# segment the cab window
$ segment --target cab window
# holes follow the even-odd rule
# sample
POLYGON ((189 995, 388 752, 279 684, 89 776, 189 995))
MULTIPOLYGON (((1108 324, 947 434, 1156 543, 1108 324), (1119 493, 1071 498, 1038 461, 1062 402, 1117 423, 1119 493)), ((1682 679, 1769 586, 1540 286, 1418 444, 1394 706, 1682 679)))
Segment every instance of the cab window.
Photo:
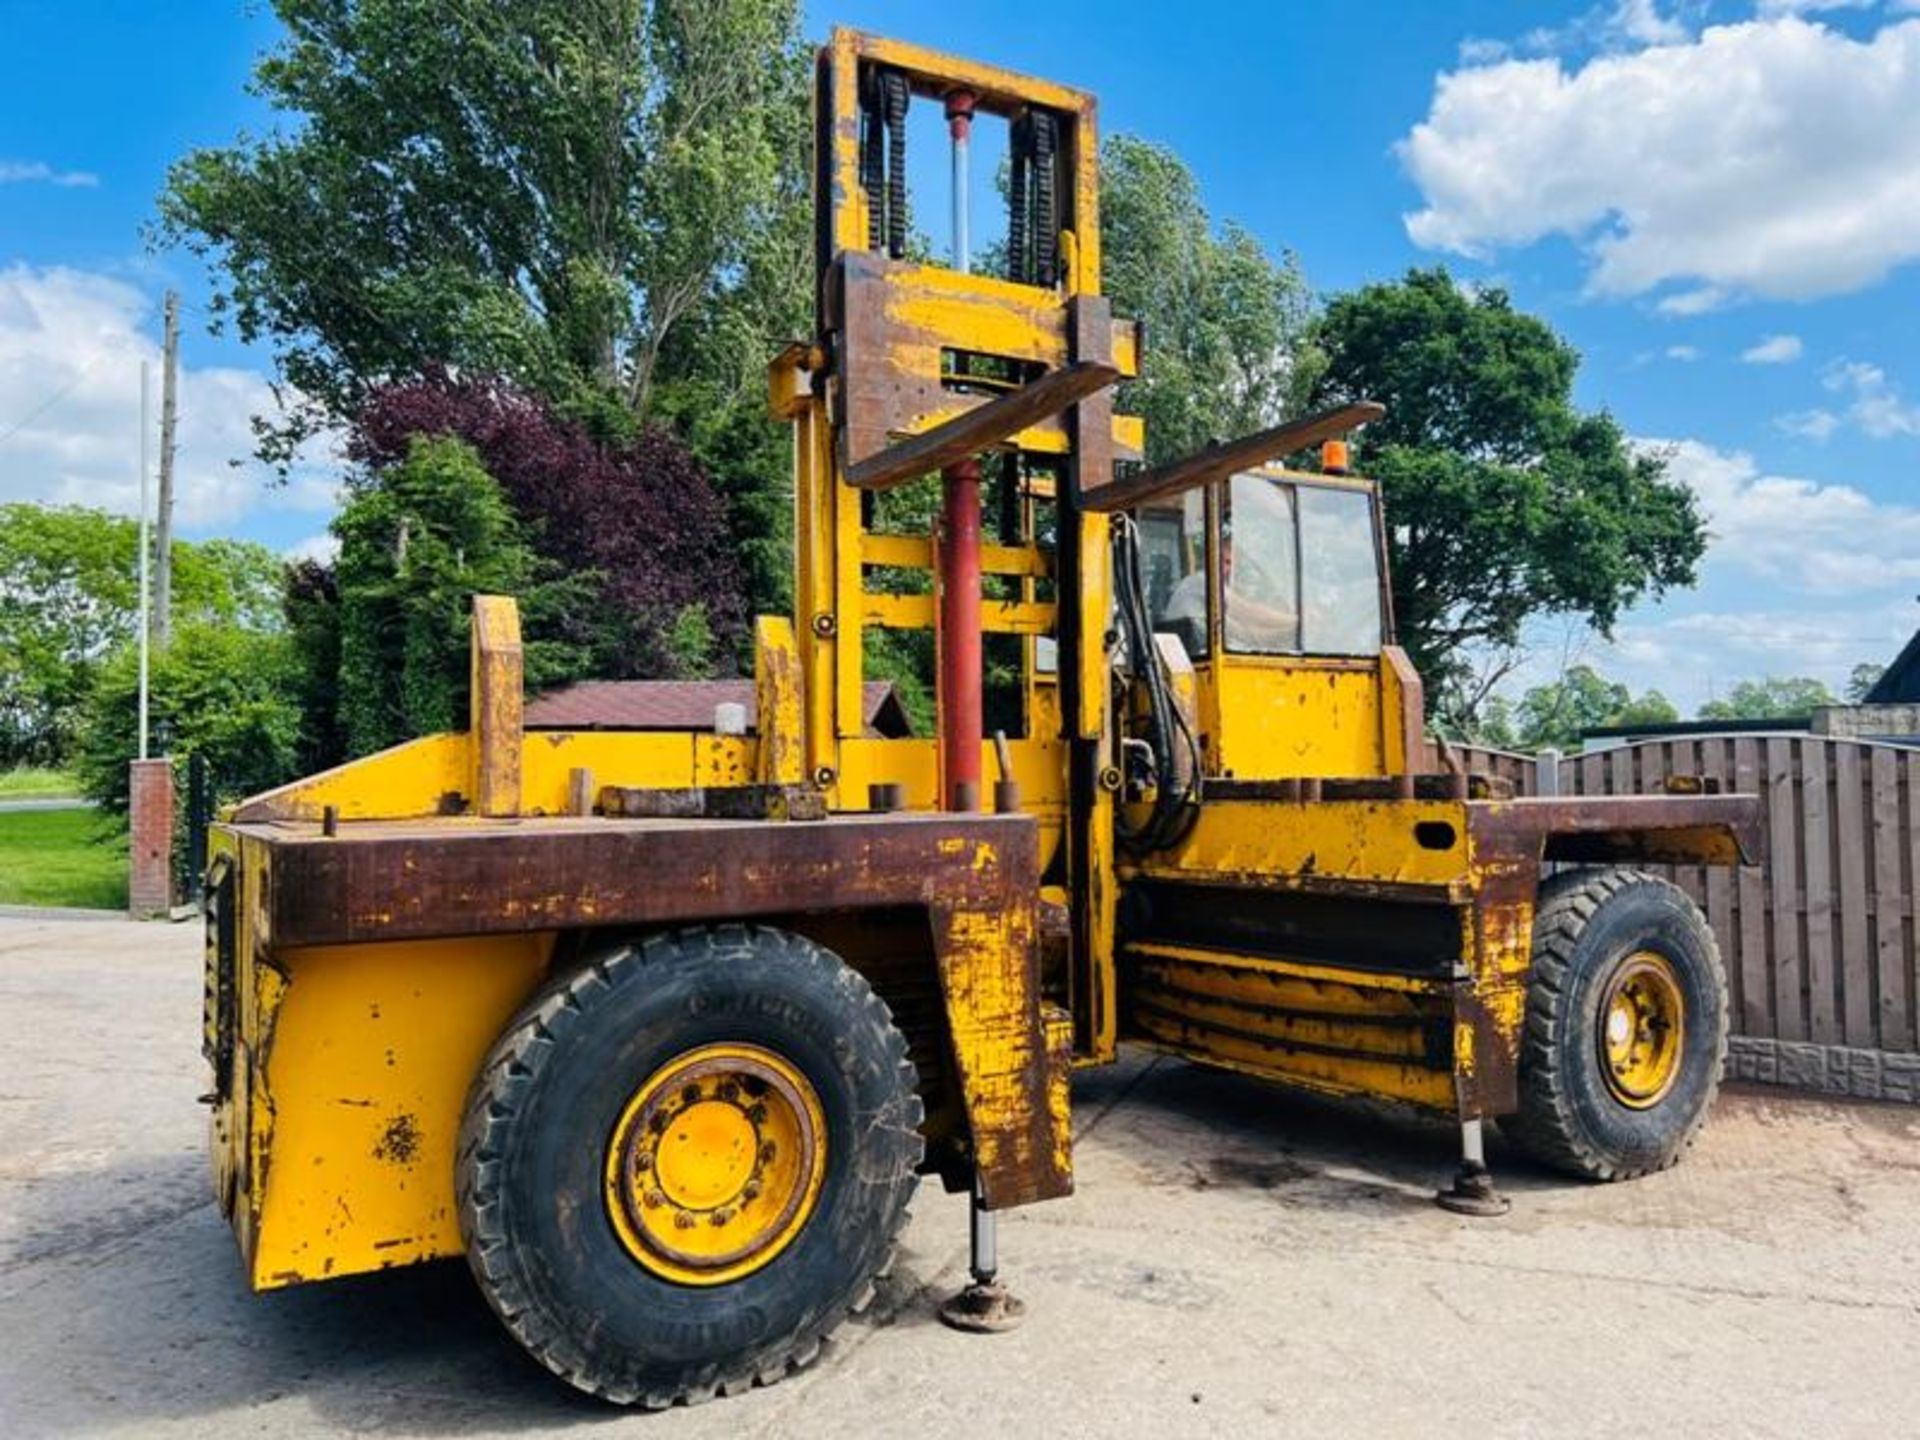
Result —
POLYGON ((1290 487, 1250 475, 1233 479, 1222 518, 1221 575, 1226 650, 1235 653, 1274 654, 1299 653, 1301 648, 1298 535, 1294 490, 1290 487))
POLYGON ((1191 658, 1203 661, 1208 649, 1208 599, 1205 558, 1206 523, 1204 494, 1194 490, 1181 497, 1180 503, 1141 510, 1138 517, 1143 581, 1149 613, 1155 631, 1176 635, 1191 658))
POLYGON ((1303 486, 1297 490, 1300 535, 1303 647, 1306 653, 1341 656, 1377 655, 1382 642, 1379 566, 1371 495, 1362 491, 1303 486))
POLYGON ((1222 521, 1221 563, 1225 645, 1229 653, 1358 656, 1378 654, 1382 632, 1379 567, 1370 494, 1366 491, 1279 482, 1259 475, 1241 475, 1228 484, 1222 521))

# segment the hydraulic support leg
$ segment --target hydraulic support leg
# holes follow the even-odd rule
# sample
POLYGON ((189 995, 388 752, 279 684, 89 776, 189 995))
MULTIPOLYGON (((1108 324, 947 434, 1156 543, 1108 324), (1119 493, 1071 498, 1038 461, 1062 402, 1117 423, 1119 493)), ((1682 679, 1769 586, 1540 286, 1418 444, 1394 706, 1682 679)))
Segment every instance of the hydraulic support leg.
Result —
POLYGON ((1510 1208, 1510 1201, 1495 1189, 1484 1156, 1483 1121, 1477 1118, 1462 1121, 1462 1156, 1452 1186, 1436 1194, 1435 1201, 1441 1207, 1455 1213, 1477 1217, 1494 1217, 1506 1214, 1510 1208))
POLYGON ((1025 1304, 998 1282, 996 1217, 984 1207, 976 1184, 970 1207, 970 1283, 964 1290, 943 1304, 939 1312, 942 1320, 953 1328, 976 1333, 994 1333, 1013 1329, 1025 1319, 1025 1304))

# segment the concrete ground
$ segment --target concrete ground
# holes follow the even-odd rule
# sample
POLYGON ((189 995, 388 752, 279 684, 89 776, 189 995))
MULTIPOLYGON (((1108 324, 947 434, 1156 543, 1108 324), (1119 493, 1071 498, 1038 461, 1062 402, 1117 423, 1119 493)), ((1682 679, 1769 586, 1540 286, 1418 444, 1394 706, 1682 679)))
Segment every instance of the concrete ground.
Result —
POLYGON ((1078 1088, 1077 1196, 1006 1216, 1000 1237, 1007 1276, 1033 1312, 1016 1334, 968 1338, 940 1327, 933 1307, 964 1278, 964 1202, 923 1188, 901 1263, 875 1312, 845 1329, 814 1368, 769 1390, 654 1417, 607 1410, 554 1382, 504 1337, 458 1262, 256 1297, 244 1293, 234 1245, 207 1195, 198 1093, 199 936, 193 926, 0 920, 0 1011, 8 1029, 0 1089, 0 1435, 230 1436, 272 1434, 752 1436, 955 1435, 1245 1435, 1913 1435, 1920 1388, 1920 1110, 1729 1094, 1691 1157, 1666 1176, 1607 1188, 1568 1183, 1493 1152, 1515 1210, 1503 1221, 1459 1220, 1426 1201, 1452 1159, 1447 1130, 1345 1110, 1161 1059, 1085 1075, 1078 1088))

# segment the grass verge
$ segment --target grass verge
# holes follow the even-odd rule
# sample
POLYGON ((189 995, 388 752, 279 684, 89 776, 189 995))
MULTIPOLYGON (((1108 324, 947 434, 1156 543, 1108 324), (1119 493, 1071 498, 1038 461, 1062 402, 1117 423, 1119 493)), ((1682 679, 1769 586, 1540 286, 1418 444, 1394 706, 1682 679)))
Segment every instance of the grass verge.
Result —
POLYGON ((49 768, 23 767, 0 771, 0 800, 17 800, 61 798, 79 796, 80 788, 77 779, 69 773, 49 768))
POLYGON ((127 904, 128 862, 125 836, 113 833, 110 824, 91 809, 0 812, 0 904, 109 909, 124 909, 127 904))

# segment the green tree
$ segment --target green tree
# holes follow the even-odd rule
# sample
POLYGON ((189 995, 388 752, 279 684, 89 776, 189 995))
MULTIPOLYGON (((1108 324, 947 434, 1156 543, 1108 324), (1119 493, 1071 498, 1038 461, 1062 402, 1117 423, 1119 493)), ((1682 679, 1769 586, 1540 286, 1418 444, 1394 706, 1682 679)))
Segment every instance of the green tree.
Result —
POLYGON ((248 339, 271 345, 293 412, 262 427, 263 453, 284 459, 302 436, 352 419, 371 385, 441 371, 507 377, 600 426, 628 433, 660 403, 736 502, 736 528, 760 592, 784 587, 785 457, 764 410, 764 362, 777 343, 804 334, 812 289, 807 230, 808 63, 794 0, 536 0, 510 6, 419 0, 272 0, 287 37, 255 66, 254 88, 283 123, 265 136, 189 153, 172 167, 155 236, 209 257, 222 280, 215 307, 248 339))
MULTIPOLYGON (((0 506, 0 765, 63 762, 74 743, 89 691, 107 655, 136 637, 138 622, 138 529, 136 521, 95 509, 15 503, 0 506)), ((277 628, 281 561, 262 546, 225 539, 173 543, 175 623, 205 622, 255 631, 277 628)))
MULTIPOLYGON (((523 608, 527 679, 535 685, 579 672, 580 653, 544 637, 557 613, 579 598, 576 587, 544 577, 501 490, 467 444, 447 438, 413 440, 407 461, 385 470, 351 496, 332 526, 341 544, 334 577, 338 598, 337 725, 350 755, 365 754, 423 734, 464 727, 468 702, 471 599, 475 593, 515 594, 523 608)), ((310 613, 302 620, 302 645, 308 654, 327 654, 327 642, 310 613)))
POLYGON ((1386 418, 1360 433, 1359 465, 1385 487, 1398 635, 1429 682, 1429 696, 1440 710, 1461 709, 1470 648, 1514 645, 1529 617, 1576 616, 1606 636, 1625 607, 1693 581, 1707 536, 1691 490, 1666 477, 1664 457, 1632 449, 1610 414, 1580 412, 1571 399, 1579 355, 1541 320, 1517 311, 1499 288, 1465 292, 1444 269, 1430 269, 1334 298, 1309 337, 1326 366, 1313 385, 1315 405, 1365 398, 1385 404, 1386 418))
POLYGON ((1867 695, 1885 674, 1887 667, 1883 664, 1872 662, 1862 662, 1852 667, 1845 689, 1845 698, 1848 704, 1862 704, 1867 695))
POLYGON ((1726 721, 1808 718, 1816 708, 1840 703, 1824 683, 1811 677, 1768 677, 1763 679, 1742 681, 1734 685, 1724 697, 1705 703, 1699 708, 1698 717, 1703 720, 1726 721))
MULTIPOLYGON (((187 757, 204 755, 219 797, 232 800, 282 783, 295 775, 301 715, 296 694, 297 664, 288 636, 197 620, 177 626, 170 646, 150 659, 150 754, 171 756, 182 776, 187 757)), ((125 816, 128 804, 128 762, 138 754, 138 660, 136 646, 124 645, 107 660, 89 694, 75 762, 84 792, 111 816, 125 816)))
POLYGON ((1147 338, 1142 375, 1120 393, 1121 409, 1145 418, 1149 458, 1155 462, 1188 454, 1215 440, 1236 438, 1282 420, 1311 376, 1298 360, 1309 314, 1309 294, 1294 256, 1270 257, 1247 231, 1229 221, 1216 230, 1201 199, 1197 179, 1173 150, 1135 137, 1114 134, 1102 146, 1101 230, 1103 286, 1117 314, 1143 321, 1147 338))
POLYGON ((1530 688, 1513 710, 1514 737, 1519 746, 1528 749, 1551 747, 1567 750, 1577 749, 1585 732, 1604 727, 1672 723, 1680 718, 1678 710, 1656 689, 1637 697, 1622 683, 1609 681, 1588 665, 1573 665, 1556 681, 1530 688))
POLYGON ((341 648, 339 592, 333 565, 305 558, 287 566, 283 603, 287 632, 295 659, 295 696, 301 717, 298 749, 301 773, 312 773, 335 766, 347 757, 346 737, 341 726, 337 695, 341 648))

